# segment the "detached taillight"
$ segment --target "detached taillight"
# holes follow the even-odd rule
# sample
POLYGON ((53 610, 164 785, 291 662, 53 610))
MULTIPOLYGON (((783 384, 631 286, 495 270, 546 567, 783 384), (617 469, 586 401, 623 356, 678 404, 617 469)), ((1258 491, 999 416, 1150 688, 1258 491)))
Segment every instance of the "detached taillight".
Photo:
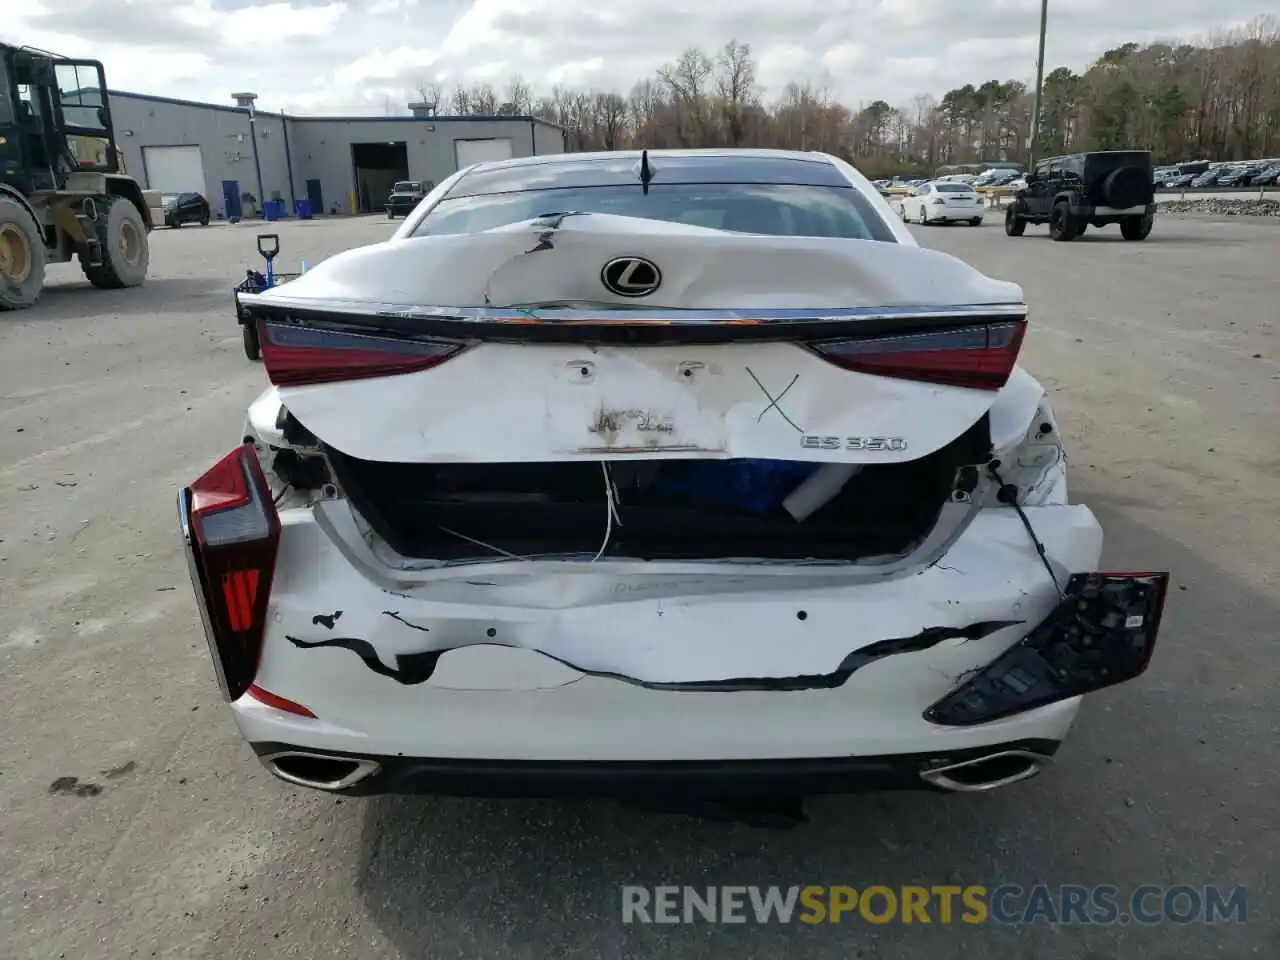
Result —
POLYGON ((268 484, 253 446, 248 443, 225 457, 180 494, 179 507, 191 574, 220 686, 227 699, 236 700, 252 685, 262 648, 268 602, 280 538, 280 522, 268 484))
POLYGON ((464 346, 456 342, 430 339, 405 338, 322 329, 259 320, 261 351, 263 362, 271 382, 278 386, 298 386, 397 375, 425 370, 444 362, 462 350, 464 346))
POLYGON ((808 346, 827 360, 848 370, 877 375, 983 390, 998 390, 1005 385, 1016 363, 1025 331, 1025 323, 1021 321, 1001 322, 908 333, 878 338, 812 343, 808 346))

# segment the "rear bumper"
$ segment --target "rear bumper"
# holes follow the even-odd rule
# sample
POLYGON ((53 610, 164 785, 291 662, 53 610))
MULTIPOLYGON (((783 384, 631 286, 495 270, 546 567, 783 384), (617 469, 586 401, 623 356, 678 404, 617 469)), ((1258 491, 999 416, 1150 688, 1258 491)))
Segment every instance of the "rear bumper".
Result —
MULTIPOLYGON (((1167 574, 1083 574, 1072 577, 1053 613, 1015 644, 923 712, 935 731, 929 750, 910 750, 882 753, 729 759, 593 760, 468 759, 347 751, 250 738, 261 761, 277 777, 300 786, 359 795, 414 793, 498 797, 603 797, 670 806, 672 801, 783 797, 917 787, 963 792, 991 790, 1037 775, 1052 757, 1083 693, 1132 678, 1144 671, 1154 649, 1167 587, 1167 574), (964 746, 956 731, 966 729, 987 742, 964 746), (1058 736, 1031 734, 1056 729, 1058 736)), ((257 712, 285 711, 269 694, 254 686, 247 696, 257 712)), ((780 694, 772 694, 772 711, 763 699, 758 704, 769 720, 779 721, 780 694)), ((598 725, 611 715, 603 703, 594 715, 583 713, 580 723, 598 725)), ((713 694, 734 709, 748 705, 742 694, 713 694)), ((538 725, 535 718, 528 718, 508 735, 517 740, 538 725)), ((730 729, 737 735, 749 720, 744 712, 730 729)), ((679 710, 681 700, 649 700, 679 710)), ((652 714, 645 733, 658 724, 652 714)), ((805 697, 804 708, 820 703, 805 697)), ((501 710, 495 697, 488 705, 501 710)))
MULTIPOLYGON (((246 741, 357 755, 519 763, 592 762, 746 761, 909 756, 976 749, 1021 740, 1061 741, 1074 720, 1081 698, 1073 696, 987 722, 949 725, 925 719, 926 711, 1001 656, 1056 609, 1057 594, 1014 511, 982 510, 938 565, 900 577, 845 584, 827 574, 781 569, 704 574, 607 574, 600 567, 534 575, 524 565, 423 586, 375 582, 311 511, 286 511, 257 685, 312 710, 314 718, 289 714, 244 695, 230 706, 246 741), (858 666, 838 683, 798 687, 781 681, 827 673, 855 652, 890 638, 910 637, 933 628, 952 632, 926 648, 887 655, 858 666), (736 676, 779 676, 777 689, 664 689, 657 680, 703 681, 736 676), (449 648, 427 678, 390 678, 385 671, 442 643, 449 648), (963 627, 1007 620, 981 635, 963 636, 963 627), (455 645, 451 638, 486 637, 455 645)), ((1063 505, 1025 508, 1059 571, 1097 570, 1102 533, 1087 507, 1063 505)), ((337 503, 325 523, 347 512, 337 503)))
POLYGON ((1072 216, 1088 219, 1098 219, 1123 218, 1137 216, 1154 215, 1157 211, 1158 205, 1154 201, 1150 203, 1126 208, 1115 208, 1090 204, 1073 205, 1068 209, 1072 216))
MULTIPOLYGON (((674 798, 788 797, 854 793, 872 790, 920 789, 977 790, 990 788, 975 776, 965 781, 932 779, 929 773, 998 755, 1023 757, 1029 762, 1023 776, 1012 765, 998 781, 1027 778, 1049 763, 1060 745, 1056 740, 1017 740, 987 747, 915 754, 768 760, 632 762, 516 761, 466 760, 361 754, 328 754, 334 761, 349 760, 364 765, 362 778, 332 791, 353 796, 412 794, 497 798, 595 798, 668 805, 674 798)), ((289 743, 254 743, 252 748, 267 768, 275 773, 273 760, 298 749, 289 743)))

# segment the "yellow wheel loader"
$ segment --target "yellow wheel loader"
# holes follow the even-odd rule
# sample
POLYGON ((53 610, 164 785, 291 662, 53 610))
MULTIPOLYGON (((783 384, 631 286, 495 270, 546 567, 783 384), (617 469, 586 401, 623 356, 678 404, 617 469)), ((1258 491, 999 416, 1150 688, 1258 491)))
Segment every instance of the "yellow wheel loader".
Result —
POLYGON ((152 216, 138 182, 126 175, 113 130, 103 67, 99 61, 68 59, 37 49, 0 44, 0 311, 20 309, 36 304, 44 284, 45 265, 78 259, 86 278, 98 288, 119 288, 140 286, 147 276, 152 216))

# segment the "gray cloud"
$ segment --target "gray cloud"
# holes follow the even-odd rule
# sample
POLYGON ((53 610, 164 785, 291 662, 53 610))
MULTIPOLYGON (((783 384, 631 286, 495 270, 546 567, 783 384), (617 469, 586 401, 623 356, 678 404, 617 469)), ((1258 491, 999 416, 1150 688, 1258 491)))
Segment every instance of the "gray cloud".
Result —
MULTIPOLYGON (((236 11, 264 5, 258 0, 211 0, 210 6, 216 11, 236 11)), ((333 0, 288 0, 289 6, 300 9, 323 7, 329 4, 333 0)))
POLYGON ((223 45, 218 35, 209 33, 180 19, 175 12, 176 6, 166 0, 131 0, 127 2, 106 3, 101 0, 61 0, 45 11, 25 17, 25 22, 37 30, 55 34, 62 34, 93 41, 135 43, 145 39, 147 46, 156 49, 220 49, 223 45))
MULTIPOLYGON (((182 0, 15 0, 22 6, 14 32, 35 32, 30 42, 103 58, 114 87, 224 102, 230 81, 260 91, 263 109, 284 107, 321 112, 382 112, 386 103, 401 109, 418 82, 487 80, 498 86, 515 73, 543 92, 554 83, 624 91, 691 45, 713 51, 732 37, 752 44, 767 93, 777 93, 789 79, 823 84, 852 105, 880 98, 902 105, 918 95, 991 79, 1033 80, 1039 0, 993 0, 968 6, 947 0, 740 0, 732 4, 692 4, 684 0, 344 0, 288 0, 289 11, 263 0, 197 0, 206 26, 195 27, 182 0), (265 42, 254 37, 252 24, 267 13, 286 35, 265 42), (298 36, 308 22, 332 24, 319 36, 298 36), (149 58, 147 51, 191 52, 192 57, 149 58)), ((1249 20, 1265 10, 1262 0, 1136 0, 1051 0, 1047 63, 1081 69, 1107 49, 1124 42, 1194 36, 1249 20)))

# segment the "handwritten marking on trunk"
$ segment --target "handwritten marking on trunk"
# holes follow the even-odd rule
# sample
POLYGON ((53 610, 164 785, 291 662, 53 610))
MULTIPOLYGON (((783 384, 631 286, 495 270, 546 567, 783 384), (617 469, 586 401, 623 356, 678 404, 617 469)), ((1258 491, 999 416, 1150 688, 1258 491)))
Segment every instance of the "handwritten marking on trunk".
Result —
POLYGON ((757 423, 771 410, 776 410, 785 421, 800 433, 804 432, 787 414, 780 405, 781 401, 799 379, 799 373, 795 374, 788 385, 775 398, 763 384, 750 367, 745 367, 746 371, 756 384, 771 402, 764 408, 757 417, 757 423))

